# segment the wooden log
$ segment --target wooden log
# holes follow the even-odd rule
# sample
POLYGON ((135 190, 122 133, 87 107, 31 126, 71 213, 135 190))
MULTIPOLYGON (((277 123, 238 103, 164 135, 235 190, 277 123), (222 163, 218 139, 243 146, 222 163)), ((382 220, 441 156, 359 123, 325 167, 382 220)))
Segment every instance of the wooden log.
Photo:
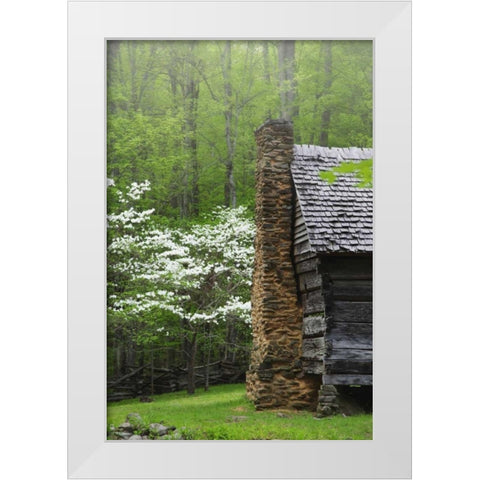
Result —
POLYGON ((294 255, 301 255, 307 253, 309 253, 313 251, 310 243, 308 239, 294 246, 294 255))
POLYGON ((356 360, 364 362, 372 362, 373 356, 371 349, 348 349, 335 348, 329 352, 326 358, 330 360, 356 360))
POLYGON ((306 228, 305 230, 296 232, 294 238, 294 245, 298 245, 306 241, 309 241, 308 232, 307 234, 306 228))
POLYGON ((128 374, 125 375, 120 378, 115 380, 110 383, 110 386, 115 386, 119 384, 125 380, 131 377, 132 377, 141 371, 145 368, 151 364, 146 364, 139 367, 137 368, 133 371, 128 374))
POLYGON ((294 255, 295 257, 295 263, 303 262, 303 261, 311 259, 316 257, 316 253, 313 251, 307 251, 307 252, 300 254, 295 253, 294 255))
POLYGON ((167 373, 171 373, 172 371, 172 369, 171 368, 167 368, 153 367, 153 370, 159 372, 167 373))
POLYGON ((346 375, 336 374, 332 375, 328 374, 324 374, 321 382, 325 385, 373 385, 373 375, 364 375, 358 374, 346 375))
POLYGON ((302 303, 304 307, 304 315, 307 315, 317 313, 324 313, 325 307, 325 303, 323 295, 321 290, 316 290, 311 292, 303 294, 302 297, 302 303))
POLYGON ((328 332, 331 333, 342 333, 356 335, 367 335, 372 336, 372 323, 366 322, 341 322, 334 318, 329 317, 327 320, 328 332))
POLYGON ((295 220, 294 224, 295 228, 295 231, 299 230, 303 227, 306 228, 305 220, 303 216, 300 211, 296 211, 295 216, 295 220))
POLYGON ((372 323, 373 312, 372 311, 372 302, 364 302, 342 301, 334 301, 334 302, 331 308, 331 315, 335 322, 368 323, 372 323))
POLYGON ((324 373, 325 369, 323 361, 317 360, 304 360, 306 359, 302 360, 303 371, 308 374, 313 374, 317 375, 322 374, 324 373))
POLYGON ((117 390, 123 391, 127 391, 132 392, 136 390, 137 389, 135 385, 132 385, 125 384, 121 385, 117 385, 113 386, 111 385, 107 385, 107 388, 110 389, 117 389, 114 391, 119 391, 117 390))
POLYGON ((322 276, 315 271, 308 272, 302 273, 298 275, 298 284, 300 292, 306 292, 314 290, 321 288, 322 284, 322 276))
POLYGON ((373 288, 372 287, 372 282, 368 280, 361 280, 349 281, 343 280, 341 281, 333 281, 330 288, 332 297, 335 299, 347 299, 359 301, 367 301, 372 299, 373 288))
POLYGON ((193 368, 198 369, 204 369, 206 367, 216 366, 221 364, 221 361, 218 361, 204 365, 196 366, 193 368))
POLYGON ((333 359, 329 357, 325 359, 325 374, 372 374, 372 361, 363 361, 355 359, 333 359))
POLYGON ((325 332, 326 328, 326 324, 325 317, 321 315, 316 315, 314 316, 307 316, 303 318, 303 336, 306 337, 322 336, 325 332))
POLYGON ((315 338, 308 338, 303 340, 302 345, 302 358, 309 360, 323 360, 326 350, 325 339, 322 337, 315 338))
POLYGON ((316 272, 317 270, 317 259, 314 257, 309 256, 309 258, 303 261, 295 263, 295 267, 296 273, 299 274, 306 272, 316 272))
MULTIPOLYGON (((359 323, 339 322, 335 321, 328 326, 326 335, 329 340, 336 341, 346 339, 354 341, 358 339, 363 346, 367 341, 370 347, 372 344, 372 324, 368 323, 359 323)), ((338 346, 337 348, 346 348, 338 346)), ((348 348, 356 348, 354 347, 345 347, 348 348)), ((365 347, 357 347, 361 349, 365 347)))

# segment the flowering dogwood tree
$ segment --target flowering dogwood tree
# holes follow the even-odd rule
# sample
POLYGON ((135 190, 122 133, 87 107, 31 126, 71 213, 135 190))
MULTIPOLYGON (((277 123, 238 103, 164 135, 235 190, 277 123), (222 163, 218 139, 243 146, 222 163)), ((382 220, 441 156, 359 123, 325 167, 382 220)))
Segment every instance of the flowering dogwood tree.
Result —
POLYGON ((218 208, 202 223, 195 224, 187 228, 169 228, 156 226, 152 218, 153 210, 138 211, 134 205, 150 187, 148 181, 140 184, 133 183, 126 193, 117 190, 119 202, 124 208, 108 216, 109 240, 108 248, 109 268, 109 294, 108 298, 109 318, 136 326, 140 337, 166 342, 171 338, 181 337, 187 365, 188 393, 195 393, 194 370, 199 337, 207 332, 211 339, 212 330, 229 322, 250 323, 250 290, 254 255, 253 244, 254 226, 243 207, 234 209, 218 208))

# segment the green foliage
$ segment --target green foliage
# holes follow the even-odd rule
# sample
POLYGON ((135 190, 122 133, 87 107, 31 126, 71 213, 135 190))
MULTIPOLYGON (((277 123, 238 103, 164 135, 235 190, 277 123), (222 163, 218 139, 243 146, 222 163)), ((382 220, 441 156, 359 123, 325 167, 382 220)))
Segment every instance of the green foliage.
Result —
MULTIPOLYGON (((254 197, 254 178, 256 149, 253 131, 268 118, 277 118, 280 112, 280 93, 277 42, 255 41, 230 41, 230 52, 225 41, 117 41, 108 43, 107 132, 107 174, 121 189, 134 182, 151 181, 151 189, 144 198, 144 208, 155 208, 154 215, 161 219, 188 219, 209 211, 216 206, 225 204, 225 190, 228 184, 227 167, 232 164, 232 178, 238 204, 252 208, 254 197)), ((296 143, 320 144, 323 138, 326 146, 346 146, 369 147, 372 141, 372 41, 297 41, 295 48, 295 74, 294 85, 296 92, 293 118, 296 143)), ((116 199, 109 197, 108 211, 114 210, 116 199)))
POLYGON ((333 184, 340 175, 353 174, 358 178, 358 182, 357 186, 360 188, 371 188, 373 185, 373 180, 372 176, 373 172, 373 159, 366 159, 358 162, 354 161, 343 162, 339 165, 329 170, 320 172, 319 174, 320 178, 326 181, 330 184, 333 184))
POLYGON ((278 417, 278 411, 255 411, 253 404, 246 399, 244 385, 232 385, 212 386, 208 392, 197 390, 194 396, 188 395, 184 392, 179 392, 154 396, 154 401, 150 403, 142 403, 137 400, 126 400, 109 404, 107 410, 107 424, 118 425, 124 421, 126 415, 131 412, 138 412, 147 424, 156 422, 175 426, 185 439, 194 440, 264 440, 273 439, 296 440, 321 440, 372 439, 372 415, 363 415, 348 417, 338 416, 320 419, 315 419, 312 412, 282 411, 283 415, 278 417))

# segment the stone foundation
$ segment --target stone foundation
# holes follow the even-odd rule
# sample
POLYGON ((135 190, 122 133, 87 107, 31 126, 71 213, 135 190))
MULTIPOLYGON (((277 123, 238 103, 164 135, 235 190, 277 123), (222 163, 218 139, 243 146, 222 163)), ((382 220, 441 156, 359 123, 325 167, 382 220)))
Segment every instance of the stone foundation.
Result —
POLYGON ((293 158, 293 130, 290 122, 271 120, 260 127, 256 132, 258 151, 256 177, 256 218, 255 263, 252 290, 252 317, 253 345, 250 368, 247 374, 247 395, 254 403, 257 409, 276 408, 315 409, 320 378, 304 374, 301 361, 302 335, 302 311, 298 297, 292 257, 294 206, 294 189, 290 171, 290 163, 293 158))
POLYGON ((334 385, 322 385, 319 390, 319 394, 317 410, 317 417, 324 417, 334 415, 338 413, 340 408, 337 397, 338 397, 338 393, 334 385))

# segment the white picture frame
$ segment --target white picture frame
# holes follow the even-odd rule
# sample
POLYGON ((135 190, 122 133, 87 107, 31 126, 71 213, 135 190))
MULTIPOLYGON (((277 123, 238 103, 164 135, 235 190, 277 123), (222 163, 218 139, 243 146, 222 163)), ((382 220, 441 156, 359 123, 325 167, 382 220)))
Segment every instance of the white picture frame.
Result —
POLYGON ((411 478, 411 1, 194 1, 76 1, 69 2, 68 89, 68 350, 68 478, 411 478), (374 440, 356 441, 218 441, 106 442, 105 301, 105 51, 107 39, 188 39, 371 39, 374 43, 374 196, 375 200, 374 229, 374 440))

